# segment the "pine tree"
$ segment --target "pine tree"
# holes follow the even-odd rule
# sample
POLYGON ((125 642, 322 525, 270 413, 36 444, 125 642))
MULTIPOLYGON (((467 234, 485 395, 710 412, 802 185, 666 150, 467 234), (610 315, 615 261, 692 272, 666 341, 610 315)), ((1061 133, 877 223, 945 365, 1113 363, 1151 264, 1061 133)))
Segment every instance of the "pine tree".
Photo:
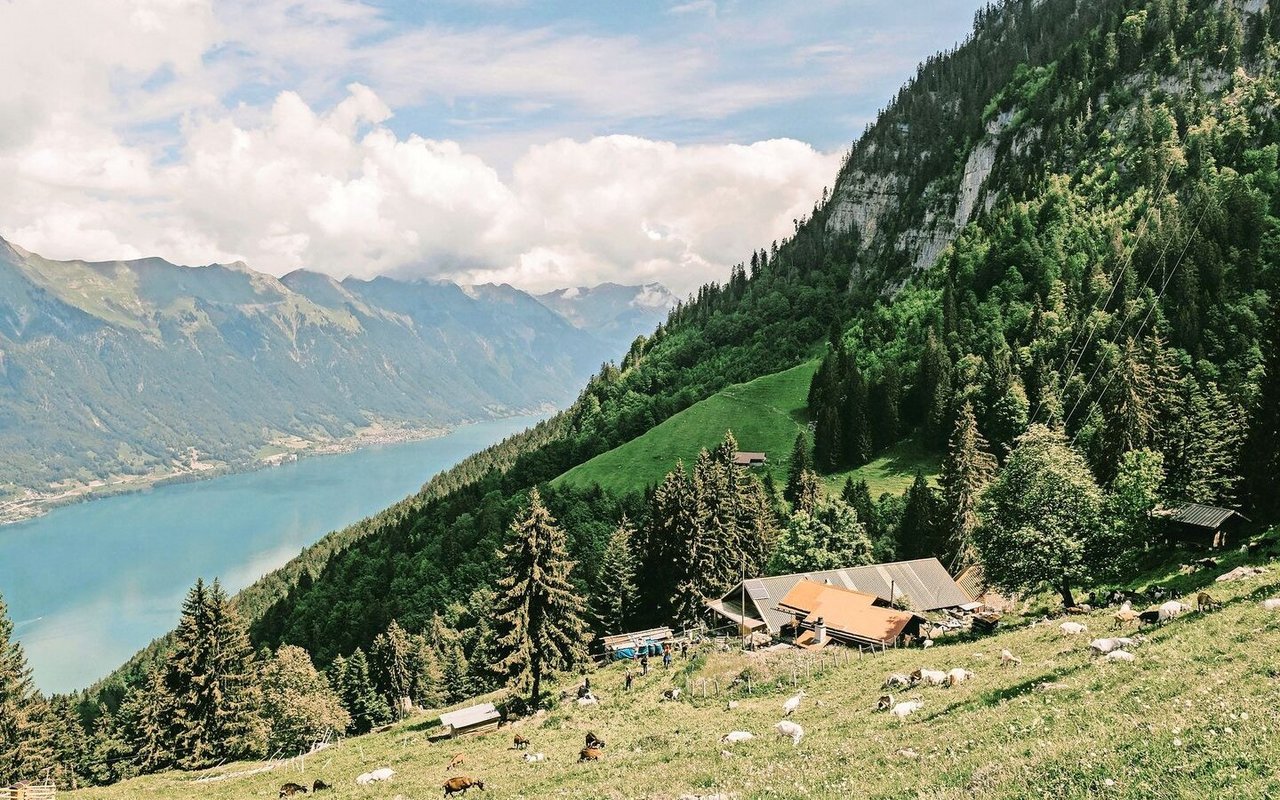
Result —
POLYGON ((795 511, 814 514, 823 501, 823 494, 821 480, 817 474, 811 471, 807 471, 802 474, 798 483, 796 500, 794 504, 795 511))
POLYGON ((625 514, 618 526, 610 536, 605 548, 597 578, 594 594, 595 616, 602 631, 607 634, 617 634, 626 631, 632 619, 636 602, 636 562, 632 547, 634 531, 625 514))
POLYGON ((901 558, 906 560, 938 556, 942 549, 940 530, 941 504, 935 491, 921 472, 917 472, 914 483, 905 491, 903 511, 897 533, 897 548, 901 558))
POLYGON ((51 754, 40 740, 40 727, 44 722, 47 709, 43 699, 34 685, 21 644, 13 639, 14 626, 9 618, 6 604, 0 596, 0 785, 7 785, 22 779, 33 779, 50 764, 51 754))
POLYGON ((140 772, 147 773, 168 769, 176 762, 173 724, 174 702, 161 669, 155 668, 149 672, 145 683, 132 689, 121 704, 120 717, 127 722, 126 730, 133 755, 133 760, 140 772))
POLYGON ((384 697, 376 690, 370 675, 370 667, 366 654, 358 647, 348 658, 335 660, 334 669, 337 674, 336 690, 351 720, 349 732, 357 734, 366 733, 373 728, 392 721, 392 712, 384 697))
POLYGON ((981 492, 994 476, 996 462, 978 428, 976 417, 971 404, 967 402, 960 408, 939 479, 941 485, 944 508, 944 519, 949 537, 947 549, 953 572, 975 562, 976 554, 973 549, 972 536, 978 523, 977 508, 981 492))
POLYGON ((542 502, 540 494, 536 488, 530 492, 528 509, 511 524, 508 541, 501 552, 503 575, 498 584, 501 592, 497 617, 503 630, 498 646, 504 655, 497 667, 519 690, 528 691, 531 707, 538 708, 543 680, 557 672, 576 666, 585 657, 586 627, 583 621, 584 605, 570 578, 574 563, 568 558, 566 537, 542 502))
POLYGON ((79 787, 80 781, 88 777, 89 761, 89 738, 73 700, 65 695, 56 695, 48 702, 48 723, 44 729, 54 768, 51 774, 57 786, 73 790, 79 787))
POLYGON ((787 485, 784 490, 784 498, 789 502, 795 504, 802 474, 813 469, 809 456, 808 442, 806 436, 802 433, 797 435, 789 460, 787 485))
POLYGON ((405 712, 403 702, 405 698, 411 698, 411 682, 409 668, 411 645, 408 635, 396 620, 391 620, 386 631, 377 635, 372 644, 369 657, 373 682, 387 700, 396 718, 400 718, 405 712))
POLYGON ((1262 374, 1259 383, 1257 397, 1250 414, 1247 439, 1243 454, 1242 467, 1250 505, 1262 520, 1280 519, 1280 492, 1276 491, 1277 477, 1280 473, 1280 300, 1271 303, 1271 317, 1268 337, 1263 344, 1262 374))

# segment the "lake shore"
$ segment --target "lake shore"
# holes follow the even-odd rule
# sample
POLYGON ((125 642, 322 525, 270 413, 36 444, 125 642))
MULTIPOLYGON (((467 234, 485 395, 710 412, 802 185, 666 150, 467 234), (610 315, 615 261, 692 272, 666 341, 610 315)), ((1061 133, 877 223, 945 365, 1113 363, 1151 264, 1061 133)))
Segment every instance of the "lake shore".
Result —
POLYGON ((197 458, 186 464, 176 464, 164 470, 141 475, 124 475, 84 482, 69 482, 43 492, 27 488, 21 496, 0 502, 0 526, 37 518, 59 507, 144 491, 161 486, 205 480, 216 477, 274 467, 303 458, 346 453, 361 449, 435 438, 446 435, 468 421, 455 426, 392 426, 376 423, 340 439, 309 440, 294 436, 280 438, 264 445, 257 457, 237 462, 201 461, 197 458))

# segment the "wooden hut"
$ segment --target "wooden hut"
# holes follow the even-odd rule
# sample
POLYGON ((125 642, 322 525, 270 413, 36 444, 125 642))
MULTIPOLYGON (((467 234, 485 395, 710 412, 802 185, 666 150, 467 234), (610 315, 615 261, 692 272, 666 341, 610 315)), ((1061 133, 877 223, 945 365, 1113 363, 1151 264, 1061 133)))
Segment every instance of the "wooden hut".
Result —
POLYGON ((1152 515, 1165 520, 1165 535, 1170 542, 1194 545, 1215 549, 1225 548, 1240 524, 1249 520, 1235 510, 1210 506, 1197 503, 1187 503, 1182 505, 1155 511, 1152 515))
POLYGON ((478 705, 442 714, 439 721, 445 728, 449 738, 456 738, 460 736, 489 732, 497 729, 501 721, 501 715, 492 702, 478 705))

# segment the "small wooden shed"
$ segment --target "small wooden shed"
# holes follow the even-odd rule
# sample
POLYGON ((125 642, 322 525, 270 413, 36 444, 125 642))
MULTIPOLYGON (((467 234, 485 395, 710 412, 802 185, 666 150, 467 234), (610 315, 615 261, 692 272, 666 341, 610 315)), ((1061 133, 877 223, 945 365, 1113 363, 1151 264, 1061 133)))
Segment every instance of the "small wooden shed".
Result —
POLYGON ((756 467, 765 465, 767 461, 766 453, 760 452, 739 451, 734 453, 733 461, 736 466, 747 467, 756 467))
POLYGON ((456 738, 461 736, 489 732, 497 729, 501 721, 501 715, 492 702, 478 705, 442 714, 440 718, 441 725, 445 727, 449 738, 456 738))
POLYGON ((1164 518, 1167 538, 1172 542, 1195 545, 1218 549, 1227 547, 1233 534, 1240 523, 1249 520, 1235 510, 1210 506, 1197 503, 1187 503, 1182 505, 1156 511, 1153 515, 1164 518))

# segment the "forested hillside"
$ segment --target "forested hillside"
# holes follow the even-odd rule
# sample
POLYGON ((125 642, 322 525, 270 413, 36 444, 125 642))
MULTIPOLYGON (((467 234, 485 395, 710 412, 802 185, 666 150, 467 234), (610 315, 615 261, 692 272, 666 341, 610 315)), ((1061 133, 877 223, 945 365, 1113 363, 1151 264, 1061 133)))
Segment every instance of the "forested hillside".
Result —
MULTIPOLYGON (((702 600, 724 590, 741 573, 938 554, 956 567, 980 558, 1001 587, 1071 593, 1125 579, 1127 570, 1163 547, 1148 513, 1159 504, 1195 500, 1246 507, 1259 524, 1277 520, 1275 484, 1280 422, 1280 177, 1277 105, 1280 17, 1269 3, 1150 0, 1008 2, 979 12, 971 39, 926 63, 853 147, 834 187, 786 242, 770 243, 671 313, 665 324, 591 379, 570 411, 437 477, 416 497, 313 548, 236 599, 256 647, 304 647, 339 686, 363 685, 388 704, 405 688, 450 701, 512 681, 521 688, 534 656, 512 644, 527 619, 491 616, 527 576, 511 554, 516 541, 538 542, 584 604, 560 612, 570 629, 584 619, 597 633, 653 623, 694 623, 702 600), (807 396, 808 431, 794 440, 784 486, 732 467, 733 438, 677 464, 650 491, 621 494, 551 479, 632 439, 726 386, 788 369, 821 356, 807 396), (825 491, 821 476, 856 469, 909 437, 943 457, 937 488, 920 475, 903 495, 872 496, 865 482, 825 491)), ((147 706, 146 663, 142 658, 100 688, 95 699, 147 706)), ((368 725, 385 716, 351 691, 352 725, 368 725)), ((545 664, 573 665, 580 652, 546 643, 545 664)))

